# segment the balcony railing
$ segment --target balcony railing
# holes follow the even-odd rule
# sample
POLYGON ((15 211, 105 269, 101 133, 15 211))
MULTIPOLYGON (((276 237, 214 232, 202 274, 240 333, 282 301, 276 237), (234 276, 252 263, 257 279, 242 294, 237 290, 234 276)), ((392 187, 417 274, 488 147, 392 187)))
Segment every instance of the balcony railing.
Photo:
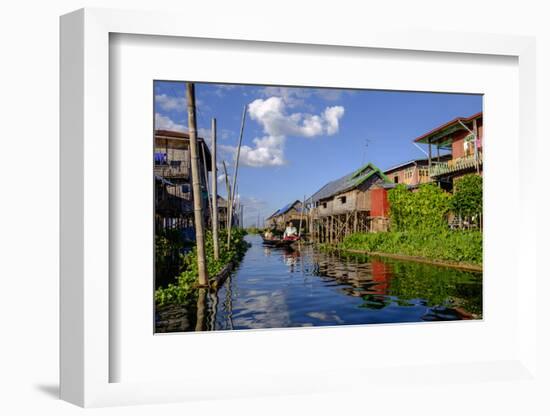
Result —
POLYGON ((170 164, 172 163, 164 164, 155 164, 154 169, 154 174, 167 178, 180 178, 184 179, 189 177, 189 173, 190 171, 189 167, 187 163, 182 162, 179 164, 170 164))
MULTIPOLYGON (((432 165, 430 169, 430 176, 435 177, 439 176, 472 169, 476 169, 476 160, 475 156, 468 156, 466 157, 458 158, 450 160, 446 162, 432 162, 432 165)), ((483 165, 482 164, 481 152, 478 156, 479 160, 479 166, 483 165)))

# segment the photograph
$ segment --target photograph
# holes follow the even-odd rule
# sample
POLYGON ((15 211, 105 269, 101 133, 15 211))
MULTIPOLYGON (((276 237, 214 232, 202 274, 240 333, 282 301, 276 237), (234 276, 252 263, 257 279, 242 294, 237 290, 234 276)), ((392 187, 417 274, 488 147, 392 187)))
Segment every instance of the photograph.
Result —
POLYGON ((154 334, 170 333, 460 321, 482 320, 483 316, 483 94, 217 83, 182 80, 154 80, 152 110, 154 129, 151 133, 154 187, 154 334))

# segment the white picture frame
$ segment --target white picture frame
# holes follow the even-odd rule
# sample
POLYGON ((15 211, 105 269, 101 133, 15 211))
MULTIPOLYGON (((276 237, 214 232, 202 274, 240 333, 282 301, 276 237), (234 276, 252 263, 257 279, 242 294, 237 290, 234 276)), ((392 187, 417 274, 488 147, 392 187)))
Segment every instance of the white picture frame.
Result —
MULTIPOLYGON (((193 21, 174 13, 127 11, 100 9, 83 9, 61 17, 61 297, 60 320, 61 398, 82 407, 181 401, 197 399, 277 394, 291 394, 346 390, 401 380, 402 387, 439 382, 442 370, 452 372, 456 380, 472 384, 499 380, 524 385, 527 380, 538 388, 542 382, 537 372, 536 350, 537 346, 536 295, 536 216, 522 214, 517 232, 518 239, 516 273, 521 270, 525 284, 518 288, 515 315, 518 324, 516 354, 497 361, 474 361, 467 363, 442 362, 438 364, 419 363, 407 368, 323 369, 318 372, 268 374, 263 380, 239 380, 229 386, 223 381, 193 376, 184 381, 110 382, 110 364, 119 358, 110 348, 110 274, 109 135, 109 35, 115 33, 154 36, 235 40, 289 44, 437 52, 443 54, 474 54, 511 56, 518 59, 519 75, 519 140, 530 145, 519 147, 519 212, 527 214, 534 194, 528 171, 529 161, 536 155, 535 44, 534 38, 503 35, 384 30, 372 28, 363 30, 360 36, 353 30, 329 34, 323 28, 312 25, 307 32, 291 27, 284 31, 268 25, 247 27, 243 19, 238 33, 233 30, 236 22, 223 22, 210 26, 203 25, 200 19, 193 21)), ((450 387, 441 391, 442 397, 452 394, 450 387)), ((349 331, 340 336, 351 336, 349 331)))

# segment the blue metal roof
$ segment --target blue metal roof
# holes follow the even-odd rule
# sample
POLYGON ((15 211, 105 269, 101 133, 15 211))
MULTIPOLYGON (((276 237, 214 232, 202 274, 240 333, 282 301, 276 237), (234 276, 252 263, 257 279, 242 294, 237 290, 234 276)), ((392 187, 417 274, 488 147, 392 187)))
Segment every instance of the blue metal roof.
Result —
MULTIPOLYGON (((299 200, 295 200, 295 201, 288 204, 287 204, 273 213, 268 219, 276 216, 285 214, 287 212, 291 209, 298 203, 300 203, 300 201, 299 200)), ((295 209, 299 212, 301 212, 301 208, 297 208, 295 209)))

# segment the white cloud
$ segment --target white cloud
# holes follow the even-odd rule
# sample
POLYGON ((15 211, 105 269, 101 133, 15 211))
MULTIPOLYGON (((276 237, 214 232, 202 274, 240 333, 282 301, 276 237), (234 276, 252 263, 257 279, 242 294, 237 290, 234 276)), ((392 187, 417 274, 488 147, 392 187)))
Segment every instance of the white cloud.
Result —
POLYGON ((340 106, 334 106, 326 108, 323 115, 326 122, 326 131, 328 135, 332 135, 337 133, 339 129, 339 122, 340 118, 344 115, 344 107, 340 106))
POLYGON ((267 97, 276 96, 282 98, 288 106, 292 108, 305 105, 305 98, 315 97, 327 101, 336 101, 342 98, 345 93, 351 93, 351 91, 338 89, 326 88, 309 88, 287 87, 277 87, 270 86, 259 89, 260 95, 267 97))
POLYGON ((166 94, 156 94, 155 97, 155 103, 162 109, 166 111, 176 111, 181 112, 186 109, 186 101, 185 97, 176 97, 170 96, 166 94))
MULTIPOLYGON (((155 104, 161 109, 165 111, 187 112, 187 104, 185 96, 172 96, 164 93, 162 94, 155 94, 155 104)), ((202 100, 196 98, 196 103, 197 111, 210 111, 210 107, 202 100)))
POLYGON ((224 97, 226 92, 232 90, 237 87, 237 85, 225 84, 218 84, 216 87, 216 88, 213 93, 220 97, 224 97))
POLYGON ((285 103, 281 97, 271 97, 267 99, 258 99, 249 104, 248 108, 251 119, 257 121, 262 125, 264 132, 272 136, 285 136, 290 135, 294 136, 313 137, 321 135, 332 135, 338 133, 339 123, 339 119, 344 115, 344 108, 341 106, 327 107, 324 112, 319 115, 315 115, 304 113, 294 113, 287 115, 285 111, 285 103))
POLYGON ((156 112, 155 117, 155 129, 160 130, 165 130, 181 132, 187 131, 184 125, 176 123, 171 119, 167 116, 162 115, 156 112))
MULTIPOLYGON (((252 167, 279 166, 285 164, 284 149, 287 136, 312 137, 324 135, 335 135, 339 129, 339 122, 344 114, 344 108, 340 106, 327 107, 320 115, 296 112, 289 115, 286 111, 287 104, 283 98, 274 96, 266 99, 257 99, 248 105, 248 111, 250 118, 260 124, 265 134, 264 136, 253 140, 254 146, 242 145, 240 159, 242 165, 252 167)), ((235 157, 236 153, 236 148, 232 146, 222 145, 221 149, 235 157)))
POLYGON ((261 138, 255 138, 253 141, 255 145, 254 148, 245 145, 241 146, 240 161, 244 166, 256 167, 271 166, 277 166, 284 165, 286 162, 284 158, 284 150, 285 136, 265 136, 261 138))
POLYGON ((233 136, 234 135, 232 131, 227 129, 222 129, 220 133, 220 137, 222 140, 226 140, 233 136))

